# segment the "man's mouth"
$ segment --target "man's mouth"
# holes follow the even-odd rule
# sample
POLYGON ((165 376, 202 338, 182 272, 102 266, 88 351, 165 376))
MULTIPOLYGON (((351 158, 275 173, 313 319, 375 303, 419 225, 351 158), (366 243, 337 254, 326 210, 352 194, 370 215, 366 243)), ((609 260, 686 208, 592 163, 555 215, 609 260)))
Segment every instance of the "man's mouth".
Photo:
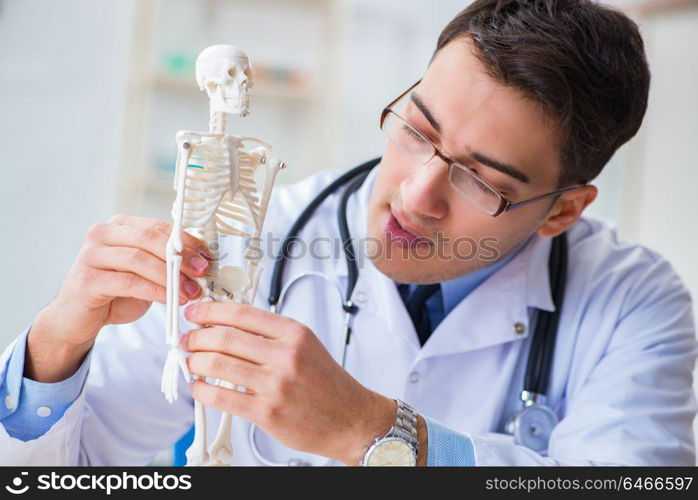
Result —
POLYGON ((430 239, 420 234, 415 228, 411 227, 407 221, 402 217, 391 209, 389 211, 389 217, 384 230, 391 240, 393 242, 405 247, 413 247, 420 244, 429 244, 431 243, 430 239))

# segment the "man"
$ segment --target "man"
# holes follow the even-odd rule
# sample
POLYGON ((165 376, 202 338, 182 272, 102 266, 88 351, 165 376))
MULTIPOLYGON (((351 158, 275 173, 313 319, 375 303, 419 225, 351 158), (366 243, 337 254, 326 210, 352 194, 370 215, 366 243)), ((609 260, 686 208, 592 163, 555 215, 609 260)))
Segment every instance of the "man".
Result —
MULTIPOLYGON (((342 316, 329 310, 328 289, 314 282, 289 299, 282 316, 254 307, 217 303, 187 305, 184 317, 193 324, 182 340, 191 373, 210 378, 191 383, 191 395, 208 407, 234 414, 234 463, 259 463, 246 439, 249 422, 259 425, 259 449, 273 458, 319 455, 345 464, 390 463, 389 452, 371 455, 372 445, 398 427, 409 433, 413 429, 396 421, 396 405, 405 400, 416 412, 415 444, 406 439, 418 465, 531 465, 561 464, 694 465, 695 459, 691 426, 696 410, 691 381, 696 351, 690 296, 667 262, 649 250, 617 241, 611 229, 581 214, 598 194, 591 182, 616 150, 637 132, 646 109, 649 77, 642 40, 634 23, 621 14, 586 0, 479 0, 470 5, 444 29, 422 81, 387 109, 381 125, 389 140, 379 166, 350 200, 348 217, 354 237, 367 239, 376 250, 362 269, 353 297, 358 305, 346 372, 329 354, 338 350, 337 325, 342 316), (518 398, 536 310, 554 311, 547 267, 552 238, 565 232, 569 243, 567 284, 546 402, 560 419, 545 450, 537 452, 514 442, 503 430, 508 417, 522 408, 518 398), (248 388, 243 392, 212 384, 216 377, 248 388), (475 243, 476 253, 463 259, 463 239, 475 243)), ((135 217, 117 216, 92 228, 58 295, 4 354, 1 454, 3 463, 120 464, 145 463, 192 425, 192 402, 186 386, 172 407, 159 395, 159 377, 165 350, 163 309, 150 303, 165 301, 165 248, 169 225, 135 217)), ((305 182, 277 189, 267 219, 268 237, 282 237, 301 210, 336 174, 321 173, 305 182)), ((200 296, 193 278, 207 273, 206 247, 186 234, 181 303, 200 296)), ((302 237, 334 235, 336 197, 319 208, 302 237)), ((347 282, 341 257, 325 263, 306 255, 294 263, 299 269, 319 269, 347 282)), ((267 254, 257 303, 264 306, 272 258, 267 254)))

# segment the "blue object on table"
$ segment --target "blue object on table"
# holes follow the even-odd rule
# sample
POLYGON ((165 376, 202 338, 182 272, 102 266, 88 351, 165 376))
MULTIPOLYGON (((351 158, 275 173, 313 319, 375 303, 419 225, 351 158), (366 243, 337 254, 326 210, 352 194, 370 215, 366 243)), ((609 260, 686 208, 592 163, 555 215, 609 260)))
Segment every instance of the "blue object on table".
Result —
POLYGON ((194 425, 175 443, 174 447, 173 466, 185 466, 187 462, 186 454, 186 450, 189 448, 193 441, 194 435, 194 425))

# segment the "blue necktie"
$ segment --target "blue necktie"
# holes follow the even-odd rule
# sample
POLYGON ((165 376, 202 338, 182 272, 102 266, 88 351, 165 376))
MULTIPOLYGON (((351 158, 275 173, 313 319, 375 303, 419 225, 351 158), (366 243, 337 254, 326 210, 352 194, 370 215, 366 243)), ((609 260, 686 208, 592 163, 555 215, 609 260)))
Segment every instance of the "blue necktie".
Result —
POLYGON ((398 288, 405 304, 408 312, 415 328, 421 345, 424 345, 432 332, 431 323, 426 305, 426 301, 440 289, 440 284, 422 285, 417 286, 412 293, 409 293, 409 284, 400 284, 398 288))

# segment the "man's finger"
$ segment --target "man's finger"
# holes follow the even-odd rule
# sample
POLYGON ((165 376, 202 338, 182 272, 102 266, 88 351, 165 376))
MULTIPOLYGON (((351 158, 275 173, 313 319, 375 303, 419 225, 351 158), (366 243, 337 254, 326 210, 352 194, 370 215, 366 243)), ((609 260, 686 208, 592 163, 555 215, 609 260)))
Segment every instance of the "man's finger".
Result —
MULTIPOLYGON (((143 249, 128 247, 121 247, 101 246, 94 251, 87 254, 86 263, 92 267, 103 270, 112 271, 132 272, 144 278, 161 286, 166 287, 167 278, 166 263, 143 249)), ((193 299, 200 295, 201 289, 196 282, 180 273, 180 294, 184 294, 193 299)))
POLYGON ((203 380, 196 380, 191 383, 192 396, 206 407, 212 407, 227 413, 241 417, 249 421, 253 421, 254 409, 257 402, 255 396, 249 393, 245 393, 232 389, 206 382, 203 380))
POLYGON ((180 347, 188 352, 207 351, 219 352, 260 364, 268 364, 271 358, 271 352, 275 345, 264 337, 247 332, 234 327, 211 327, 191 330, 180 338, 180 347))
POLYGON ((92 276, 95 283, 99 282, 99 285, 95 284, 91 286, 99 286, 98 293, 105 298, 110 299, 116 297, 130 297, 146 301, 153 302, 166 303, 166 288, 133 273, 125 272, 94 270, 92 276))
MULTIPOLYGON (((124 225, 106 224, 100 231, 99 237, 102 244, 110 246, 120 246, 144 249, 166 263, 166 252, 168 236, 151 227, 135 229, 131 226, 124 225)), ((190 277, 201 277, 205 275, 208 267, 208 261, 192 249, 188 247, 183 249, 181 272, 190 277)))
POLYGON ((269 338, 279 338, 285 330, 296 327, 296 322, 289 318, 263 310, 257 307, 242 304, 217 302, 200 302, 188 306, 185 310, 185 317, 191 322, 199 324, 230 326, 269 338))
POLYGON ((254 391, 258 391, 267 375, 260 366, 245 360, 217 352, 196 352, 187 357, 187 367, 192 374, 210 378, 223 380, 235 385, 241 385, 251 389, 254 391))
MULTIPOLYGON (((109 222, 119 225, 131 226, 142 229, 149 228, 153 228, 162 233, 169 238, 172 228, 172 224, 160 220, 149 218, 126 215, 116 215, 111 218, 109 222)), ((194 251, 198 253, 199 250, 207 250, 206 243, 185 231, 181 231, 183 245, 190 248, 194 251)))

